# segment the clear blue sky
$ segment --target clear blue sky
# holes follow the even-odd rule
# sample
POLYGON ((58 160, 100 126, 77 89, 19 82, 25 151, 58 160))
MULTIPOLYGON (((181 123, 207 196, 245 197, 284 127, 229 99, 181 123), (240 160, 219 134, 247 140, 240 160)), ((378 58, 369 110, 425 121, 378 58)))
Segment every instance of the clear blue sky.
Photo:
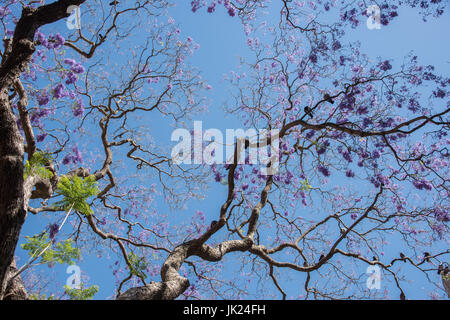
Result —
MULTIPOLYGON (((219 10, 213 15, 206 13, 204 9, 194 15, 190 10, 189 1, 178 1, 179 5, 168 12, 180 25, 183 35, 192 37, 201 46, 190 61, 201 70, 203 76, 213 87, 208 96, 210 100, 209 113, 196 116, 195 120, 203 120, 203 128, 217 128, 223 130, 227 128, 239 128, 243 126, 239 120, 230 116, 224 117, 223 104, 229 102, 227 82, 223 81, 223 76, 238 66, 240 56, 252 58, 246 44, 246 39, 240 20, 229 17, 224 10, 219 10)), ((426 23, 411 9, 401 9, 398 17, 390 25, 379 30, 368 30, 364 23, 354 30, 349 30, 345 38, 350 41, 360 40, 362 51, 374 58, 379 56, 395 60, 393 66, 412 50, 420 57, 421 64, 434 64, 441 75, 448 75, 450 68, 450 37, 448 31, 450 27, 450 21, 448 12, 438 20, 432 19, 426 23)), ((109 267, 115 259, 97 258, 94 252, 83 252, 83 259, 79 264, 83 272, 91 280, 87 283, 100 285, 100 290, 96 297, 100 299, 107 298, 114 294, 115 280, 109 267)), ((210 220, 216 216, 220 206, 225 197, 225 187, 219 184, 212 184, 205 201, 193 201, 188 203, 186 211, 182 213, 186 219, 194 215, 195 210, 202 210, 210 220)), ((416 298, 427 298, 424 288, 427 284, 422 275, 412 272, 409 276, 410 283, 405 286, 407 295, 416 298)), ((164 141, 169 145, 172 129, 162 122, 156 121, 149 124, 150 132, 156 141, 164 141)), ((29 215, 23 228, 22 237, 40 232, 50 220, 42 221, 41 218, 29 215)), ((68 275, 65 272, 67 266, 56 266, 51 269, 44 265, 34 270, 54 273, 60 287, 65 284, 68 275)), ((21 258, 18 264, 21 265, 27 258, 19 247, 15 253, 21 258)), ((284 283, 288 291, 295 292, 295 284, 284 283)), ((158 203, 159 210, 166 211, 170 210, 162 203, 158 203)), ((273 19, 277 19, 279 13, 273 10, 273 19)), ((392 243, 392 249, 397 250, 399 245, 392 243)), ((388 289, 392 289, 391 284, 386 284, 388 289)), ((233 272, 231 265, 227 272, 233 272)), ((364 269, 358 271, 364 274, 364 269)))

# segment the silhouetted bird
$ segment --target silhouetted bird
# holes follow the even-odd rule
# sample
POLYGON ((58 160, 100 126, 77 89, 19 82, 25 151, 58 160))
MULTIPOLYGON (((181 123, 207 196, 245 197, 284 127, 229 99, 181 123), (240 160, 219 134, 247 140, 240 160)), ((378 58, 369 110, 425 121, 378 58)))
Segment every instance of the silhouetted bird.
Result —
POLYGON ((245 149, 247 149, 249 147, 250 143, 251 142, 247 139, 245 139, 245 149))
POLYGON ((115 0, 109 3, 110 6, 114 6, 120 3, 118 2, 120 1, 115 0))
POLYGON ((325 258, 325 257, 322 253, 321 256, 319 258, 319 262, 325 258))
POLYGON ((426 262, 430 262, 430 253, 428 252, 424 252, 424 259, 426 262))
POLYGON ((307 106, 303 108, 305 109, 304 110, 305 114, 309 115, 311 119, 312 117, 313 119, 313 112, 311 108, 307 106))
POLYGON ((405 264, 406 263, 405 256, 401 251, 400 253, 400 257, 403 261, 404 259, 405 264))
POLYGON ((325 93, 327 94, 324 94, 324 100, 332 104, 334 104, 334 102, 332 98, 331 98, 329 94, 325 93))
POLYGON ((442 262, 438 267, 438 269, 437 274, 441 274, 441 273, 444 269, 442 262))
POLYGON ((218 222, 219 221, 214 220, 212 222, 211 220, 210 229, 211 229, 215 227, 218 222))
POLYGON ((373 256, 373 261, 378 261, 377 257, 375 256, 373 256))
POLYGON ((304 267, 308 267, 309 266, 307 262, 305 261, 303 264, 304 267))

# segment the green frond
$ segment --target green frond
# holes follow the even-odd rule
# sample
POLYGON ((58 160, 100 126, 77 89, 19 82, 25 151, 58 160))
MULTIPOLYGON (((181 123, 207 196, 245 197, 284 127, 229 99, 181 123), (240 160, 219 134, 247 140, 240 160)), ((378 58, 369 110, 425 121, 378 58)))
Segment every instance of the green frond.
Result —
POLYGON ((85 178, 77 176, 62 176, 59 181, 58 186, 56 193, 61 195, 64 197, 63 200, 57 202, 56 205, 63 206, 67 210, 72 209, 81 213, 85 215, 89 215, 94 213, 87 202, 88 198, 97 195, 99 191, 97 182, 94 176, 89 176, 85 178))

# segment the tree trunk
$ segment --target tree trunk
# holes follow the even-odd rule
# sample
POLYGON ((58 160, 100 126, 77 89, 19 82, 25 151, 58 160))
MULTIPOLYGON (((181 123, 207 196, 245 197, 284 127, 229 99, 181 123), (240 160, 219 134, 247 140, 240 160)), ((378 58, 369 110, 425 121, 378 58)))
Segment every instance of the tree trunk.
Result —
POLYGON ((8 99, 8 87, 4 83, 0 83, 1 92, 0 95, 0 300, 6 288, 6 276, 8 269, 12 262, 15 250, 23 223, 26 215, 26 211, 24 207, 23 188, 23 159, 24 155, 23 146, 23 140, 16 125, 15 118, 10 106, 8 99))
POLYGON ((26 216, 26 201, 24 195, 23 162, 24 154, 23 140, 17 126, 15 117, 12 111, 8 95, 9 89, 20 77, 31 59, 35 49, 33 41, 36 30, 43 25, 52 23, 69 16, 66 9, 72 5, 80 5, 86 0, 60 0, 50 4, 41 6, 36 9, 29 7, 24 7, 20 18, 16 25, 13 38, 4 40, 5 48, 0 67, 0 301, 4 297, 7 284, 6 280, 8 271, 13 259, 20 232, 26 216))

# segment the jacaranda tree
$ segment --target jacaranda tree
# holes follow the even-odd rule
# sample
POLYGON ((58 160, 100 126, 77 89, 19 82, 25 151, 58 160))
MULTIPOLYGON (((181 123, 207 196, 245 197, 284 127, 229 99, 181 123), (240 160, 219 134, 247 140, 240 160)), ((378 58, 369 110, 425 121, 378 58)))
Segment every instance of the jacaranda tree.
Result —
MULTIPOLYGON (((246 142, 236 140, 233 156, 225 163, 183 164, 173 160, 168 142, 152 138, 147 127, 150 121, 165 121, 176 127, 187 127, 210 103, 204 96, 212 88, 190 59, 199 45, 192 38, 182 36, 182 26, 168 16, 171 0, 127 1, 74 0, 34 1, 5 0, 0 3, 2 41, 0 73, 0 299, 41 299, 45 297, 27 281, 37 264, 74 264, 85 252, 98 251, 103 261, 110 261, 117 280, 116 299, 236 298, 353 299, 376 298, 408 298, 402 286, 408 281, 408 270, 421 273, 432 296, 444 296, 447 276, 449 204, 448 177, 448 128, 450 79, 412 53, 399 62, 385 56, 375 60, 361 50, 359 43, 346 40, 346 32, 370 20, 371 24, 388 28, 402 7, 415 8, 426 21, 445 15, 445 1, 318 1, 194 0, 186 14, 195 15, 202 9, 215 16, 221 10, 241 23, 251 55, 242 59, 238 68, 226 77, 230 93, 224 113, 238 116, 244 129, 278 130, 277 143, 278 161, 265 162, 264 166, 278 169, 269 175, 245 156, 241 164, 238 153, 264 148, 249 137, 246 142), (369 290, 364 273, 370 266, 395 288, 389 292, 369 290), (31 214, 51 223, 37 234, 21 234, 22 227, 31 214), (205 213, 190 206, 194 198, 216 202, 216 211, 205 213), (29 261, 16 262, 15 253, 18 246, 29 253, 29 261), (225 198, 207 189, 216 183, 227 189, 225 198), (157 208, 163 204, 172 210, 167 214, 157 208), (271 19, 264 13, 271 8, 271 19)), ((65 287, 63 298, 91 299, 99 288, 83 284, 80 288, 65 287)))

